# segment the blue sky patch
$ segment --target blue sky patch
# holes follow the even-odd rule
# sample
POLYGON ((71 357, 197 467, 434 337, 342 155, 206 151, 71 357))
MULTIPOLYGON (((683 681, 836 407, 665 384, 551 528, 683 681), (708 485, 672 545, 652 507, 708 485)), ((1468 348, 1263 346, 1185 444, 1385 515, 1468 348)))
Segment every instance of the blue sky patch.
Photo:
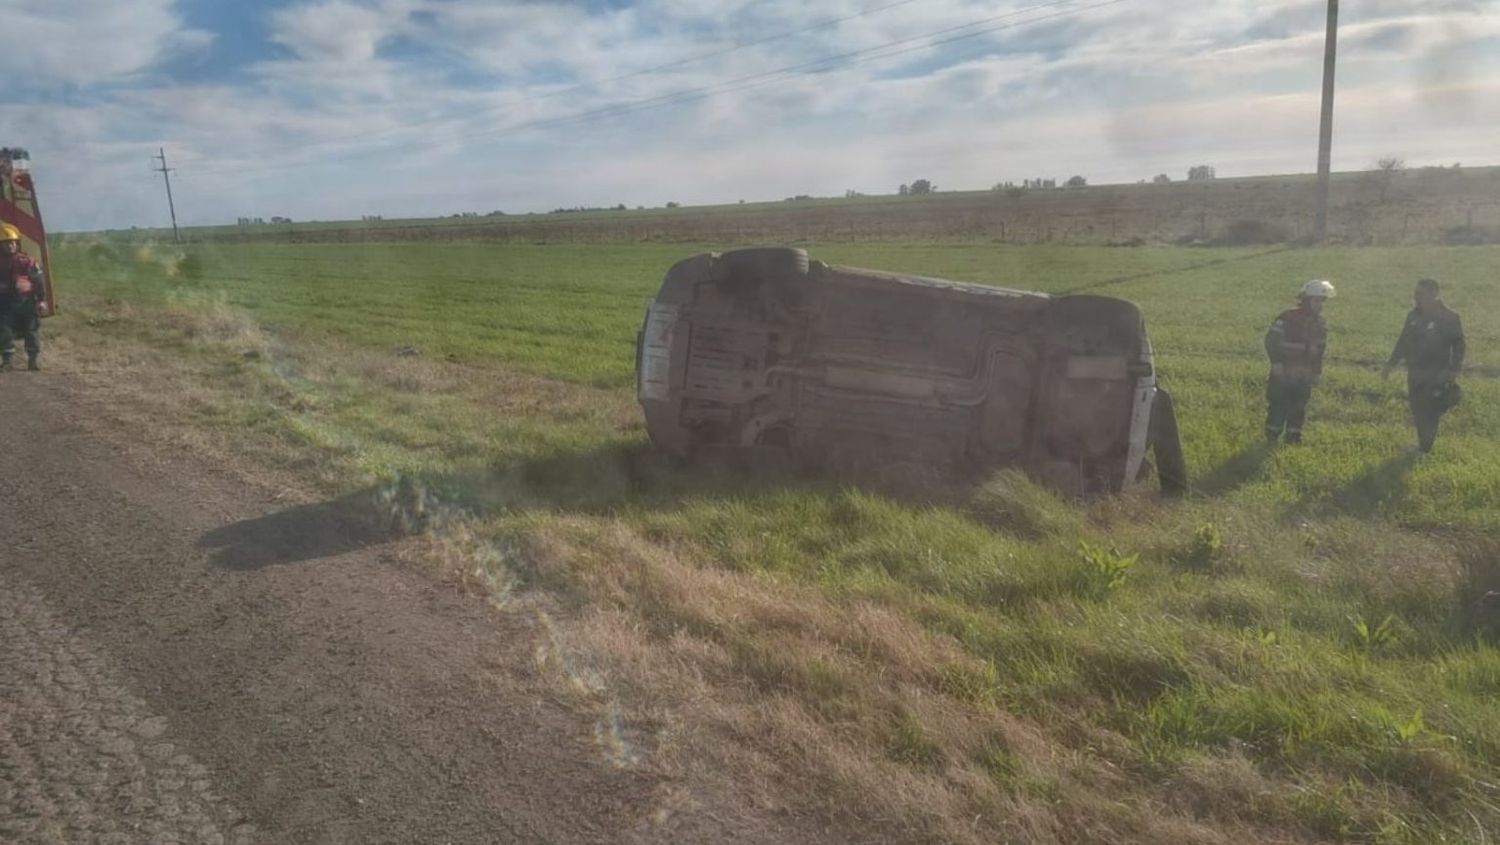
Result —
POLYGON ((244 71, 254 64, 270 60, 290 58, 290 52, 270 39, 269 17, 275 10, 294 5, 298 0, 257 0, 253 2, 237 2, 222 0, 181 0, 179 7, 185 27, 211 32, 214 36, 213 44, 205 51, 197 51, 168 60, 160 70, 175 81, 196 83, 232 81, 245 78, 244 71))

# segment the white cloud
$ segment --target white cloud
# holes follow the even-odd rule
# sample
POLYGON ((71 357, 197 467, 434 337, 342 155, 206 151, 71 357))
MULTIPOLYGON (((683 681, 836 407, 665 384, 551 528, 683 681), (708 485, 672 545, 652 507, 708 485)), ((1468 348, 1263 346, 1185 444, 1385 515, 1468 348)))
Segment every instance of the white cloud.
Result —
POLYGON ((417 8, 417 3, 398 0, 369 4, 340 0, 321 0, 278 10, 271 15, 272 40, 286 47, 299 59, 316 65, 345 64, 352 65, 373 60, 380 43, 407 28, 407 15, 417 8))
MULTIPOLYGON (((1461 16, 1412 15, 1339 26, 1338 56, 1342 61, 1395 58, 1408 62, 1413 54, 1440 46, 1451 48, 1500 34, 1500 14, 1470 14, 1461 16)), ((1271 65, 1305 60, 1310 52, 1321 57, 1324 44, 1324 32, 1321 28, 1272 39, 1259 40, 1215 49, 1194 58, 1234 62, 1252 62, 1256 68, 1264 69, 1271 65)))
MULTIPOLYGON (((1035 0, 923 0, 860 15, 898 0, 643 0, 628 8, 590 12, 581 3, 526 0, 309 0, 266 14, 272 39, 289 53, 217 82, 165 82, 143 72, 204 35, 186 32, 166 0, 133 3, 127 22, 101 0, 27 1, 22 13, 58 26, 94 12, 121 28, 121 42, 53 81, 140 77, 101 96, 61 106, 0 106, 0 122, 24 127, 56 219, 71 227, 158 222, 158 186, 144 161, 161 144, 180 169, 180 210, 189 222, 224 221, 243 214, 339 217, 586 205, 772 199, 791 194, 886 190, 920 176, 954 189, 1031 176, 1084 174, 1094 182, 1138 178, 1208 160, 1226 174, 1307 169, 1315 132, 1322 35, 1322 0, 1196 2, 1192 0, 1139 0, 996 31, 942 47, 924 46, 892 59, 852 62, 736 83, 777 69, 986 19, 992 27, 1059 13, 1059 7, 992 21, 1035 0), (646 110, 638 104, 706 86, 724 93, 646 110), (595 120, 548 122, 601 109, 595 120), (786 34, 848 15, 839 25, 786 34), (706 55, 653 73, 634 71, 706 55)), ((1431 0, 1415 11, 1409 2, 1371 0, 1345 15, 1335 166, 1364 167, 1374 155, 1397 151, 1413 162, 1486 159, 1483 128, 1498 126, 1495 82, 1500 69, 1500 9, 1485 0, 1431 0)))
POLYGON ((542 65, 581 74, 608 73, 609 60, 627 51, 645 59, 655 38, 631 42, 635 12, 629 9, 590 15, 579 5, 544 3, 504 3, 496 4, 440 4, 429 9, 434 23, 423 32, 432 43, 450 50, 481 68, 517 76, 542 65))
POLYGON ((11 0, 3 14, 5 48, 0 51, 0 72, 10 85, 37 89, 59 84, 76 85, 113 81, 145 70, 166 58, 189 51, 207 49, 214 39, 210 33, 186 28, 174 10, 175 0, 138 0, 126 4, 117 0, 11 0))

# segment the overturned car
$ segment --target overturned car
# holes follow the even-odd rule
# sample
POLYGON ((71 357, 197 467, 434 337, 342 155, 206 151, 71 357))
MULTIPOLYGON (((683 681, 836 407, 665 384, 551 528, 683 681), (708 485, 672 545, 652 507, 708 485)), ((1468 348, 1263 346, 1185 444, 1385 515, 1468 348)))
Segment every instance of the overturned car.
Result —
POLYGON ((659 449, 684 458, 731 452, 839 473, 964 477, 1016 466, 1063 495, 1083 495, 1123 491, 1145 477, 1151 449, 1164 491, 1181 492, 1187 480, 1169 396, 1156 385, 1151 347, 1139 308, 1126 300, 1096 295, 1050 295, 823 264, 796 248, 758 248, 695 255, 672 266, 647 310, 637 342, 637 389, 651 439, 659 449))

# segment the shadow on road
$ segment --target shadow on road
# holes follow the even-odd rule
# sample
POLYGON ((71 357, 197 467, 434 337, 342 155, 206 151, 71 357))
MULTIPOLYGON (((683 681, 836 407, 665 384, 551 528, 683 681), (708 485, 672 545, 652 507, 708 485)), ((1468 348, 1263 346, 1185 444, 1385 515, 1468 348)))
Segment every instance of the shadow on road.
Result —
POLYGON ((365 548, 393 539, 398 533, 377 493, 365 492, 324 503, 299 507, 222 527, 206 534, 199 541, 200 547, 215 549, 212 556, 215 563, 231 569, 247 570, 319 559, 365 548))

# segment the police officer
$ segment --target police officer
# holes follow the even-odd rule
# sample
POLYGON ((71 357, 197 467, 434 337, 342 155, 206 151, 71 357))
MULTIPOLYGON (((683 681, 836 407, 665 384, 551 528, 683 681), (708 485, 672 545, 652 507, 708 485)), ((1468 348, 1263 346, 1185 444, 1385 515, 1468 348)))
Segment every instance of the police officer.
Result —
POLYGON ((1441 416, 1457 402, 1460 394, 1457 382, 1467 350, 1460 316, 1441 302, 1439 282, 1426 277, 1417 282, 1414 296, 1415 306, 1409 313, 1394 349, 1382 369, 1382 377, 1388 377, 1392 369, 1404 361, 1408 371, 1408 399, 1418 438, 1418 447, 1424 453, 1430 452, 1434 444, 1441 416))
POLYGON ((1327 329, 1322 314, 1324 303, 1337 292, 1328 280, 1310 280, 1301 288, 1298 306, 1285 311, 1276 318, 1265 335, 1264 345, 1271 364, 1266 393, 1268 406, 1265 435, 1268 442, 1275 442, 1284 435, 1286 443, 1300 443, 1308 405, 1313 387, 1321 378, 1323 360, 1327 344, 1327 329))
POLYGON ((39 263, 20 249, 20 231, 10 224, 0 225, 0 371, 10 371, 15 350, 15 337, 19 335, 27 352, 28 370, 40 370, 38 359, 41 350, 39 334, 40 323, 39 319, 49 300, 44 273, 39 263))

